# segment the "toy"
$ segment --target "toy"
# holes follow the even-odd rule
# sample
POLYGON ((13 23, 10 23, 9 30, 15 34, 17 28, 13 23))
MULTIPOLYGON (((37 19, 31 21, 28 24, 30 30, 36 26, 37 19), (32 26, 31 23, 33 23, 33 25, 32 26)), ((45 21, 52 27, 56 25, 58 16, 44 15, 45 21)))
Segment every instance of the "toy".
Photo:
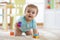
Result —
POLYGON ((38 36, 34 36, 32 37, 38 39, 40 37, 38 36))
POLYGON ((21 26, 21 22, 18 22, 17 25, 18 28, 22 27, 21 26))
POLYGON ((34 34, 33 38, 34 38, 38 39, 39 37, 39 35, 38 34, 34 34))
POLYGON ((49 4, 47 7, 49 10, 51 8, 49 4))
POLYGON ((10 32, 10 36, 14 36, 14 32, 10 32))

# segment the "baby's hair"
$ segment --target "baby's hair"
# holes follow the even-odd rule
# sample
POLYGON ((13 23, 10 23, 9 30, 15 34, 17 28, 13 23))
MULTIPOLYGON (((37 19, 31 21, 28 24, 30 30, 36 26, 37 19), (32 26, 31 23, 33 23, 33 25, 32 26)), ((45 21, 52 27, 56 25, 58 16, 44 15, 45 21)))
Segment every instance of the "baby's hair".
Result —
POLYGON ((25 11, 27 7, 36 8, 37 10, 37 15, 38 13, 38 7, 33 4, 30 4, 26 6, 25 11))

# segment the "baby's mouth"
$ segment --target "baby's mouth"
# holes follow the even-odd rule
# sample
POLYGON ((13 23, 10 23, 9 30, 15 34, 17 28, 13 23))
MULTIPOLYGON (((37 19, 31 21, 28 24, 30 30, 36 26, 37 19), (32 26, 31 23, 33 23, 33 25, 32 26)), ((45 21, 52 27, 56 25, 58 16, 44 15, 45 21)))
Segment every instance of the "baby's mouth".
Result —
POLYGON ((31 16, 27 16, 30 18, 31 18, 31 16))

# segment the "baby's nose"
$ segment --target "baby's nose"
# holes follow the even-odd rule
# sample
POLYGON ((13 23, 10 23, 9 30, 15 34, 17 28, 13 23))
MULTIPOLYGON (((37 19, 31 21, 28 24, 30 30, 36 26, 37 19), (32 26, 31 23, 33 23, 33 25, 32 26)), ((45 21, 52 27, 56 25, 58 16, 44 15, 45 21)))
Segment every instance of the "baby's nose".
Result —
POLYGON ((30 12, 30 15, 32 15, 32 12, 30 12))

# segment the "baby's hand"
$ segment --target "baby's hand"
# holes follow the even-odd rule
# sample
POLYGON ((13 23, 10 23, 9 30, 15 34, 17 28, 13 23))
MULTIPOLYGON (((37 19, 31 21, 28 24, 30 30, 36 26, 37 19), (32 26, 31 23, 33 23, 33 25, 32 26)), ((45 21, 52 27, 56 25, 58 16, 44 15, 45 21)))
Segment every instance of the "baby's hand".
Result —
POLYGON ((17 25, 18 28, 22 27, 21 26, 21 22, 18 22, 17 25))
POLYGON ((38 39, 39 38, 39 34, 34 34, 33 37, 34 38, 38 39))

